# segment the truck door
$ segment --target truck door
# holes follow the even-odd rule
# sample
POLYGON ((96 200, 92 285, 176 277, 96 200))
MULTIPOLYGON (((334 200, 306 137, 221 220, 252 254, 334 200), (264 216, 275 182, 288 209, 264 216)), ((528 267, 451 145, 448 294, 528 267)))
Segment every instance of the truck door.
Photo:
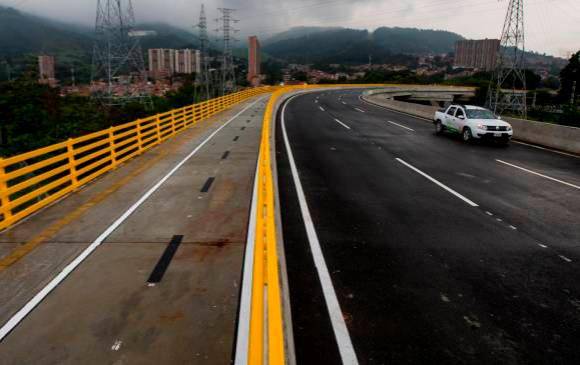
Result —
POLYGON ((455 117, 454 116, 457 109, 457 107, 449 107, 447 111, 445 117, 445 123, 444 123, 446 127, 452 130, 456 129, 455 117))
POLYGON ((466 115, 462 108, 457 108, 457 110, 455 116, 455 122, 456 126, 455 128, 460 132, 462 132, 464 127, 466 126, 466 115))

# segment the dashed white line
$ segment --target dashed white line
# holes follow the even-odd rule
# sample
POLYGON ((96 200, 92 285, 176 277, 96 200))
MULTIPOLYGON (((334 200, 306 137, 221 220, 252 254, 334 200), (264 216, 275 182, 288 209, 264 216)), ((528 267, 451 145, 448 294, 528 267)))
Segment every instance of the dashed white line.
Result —
POLYGON ((323 107, 319 106, 319 109, 324 112, 325 110, 323 107))
POLYGON ((354 109, 362 113, 366 113, 364 110, 357 108, 354 109))
POLYGON ((389 123, 405 129, 411 131, 413 131, 414 133, 415 130, 405 126, 391 121, 386 121, 389 123))
POLYGON ((517 227, 513 226, 514 225, 509 225, 509 227, 513 230, 517 230, 517 227))
POLYGON ((326 264, 315 227, 311 216, 295 162, 285 126, 285 110, 288 103, 286 103, 283 108, 281 114, 281 121, 283 137, 298 198, 299 204, 305 227, 312 255, 322 288, 323 294, 329 314, 333 330, 343 364, 355 365, 359 363, 345 322, 343 313, 340 307, 328 268, 326 264))
POLYGON ((499 222, 500 222, 504 221, 500 218, 497 218, 495 219, 499 222))
POLYGON ((244 108, 212 133, 206 138, 184 158, 178 163, 162 178, 144 194, 103 232, 83 251, 71 262, 65 267, 51 280, 31 299, 12 316, 0 329, 0 341, 4 338, 62 282, 98 248, 107 238, 112 233, 122 224, 153 194, 191 158, 213 138, 217 134, 239 116, 263 99, 263 96, 244 108))
POLYGON ((548 246, 543 244, 538 243, 538 246, 542 248, 548 248, 548 246))
POLYGON ((420 170, 410 164, 399 158, 396 158, 397 161, 416 172, 429 180, 439 186, 453 195, 459 198, 468 204, 473 207, 478 207, 478 204, 469 199, 442 183, 420 170))
POLYGON ((344 105, 347 105, 347 103, 343 101, 340 102, 344 105))
POLYGON ((573 261, 572 260, 563 255, 558 255, 561 259, 569 263, 573 261))
POLYGON ((342 122, 338 119, 334 118, 335 121, 344 127, 349 130, 352 129, 349 126, 342 122))
POLYGON ((496 159, 497 162, 501 163, 532 174, 539 176, 552 181, 558 182, 560 183, 571 187, 580 190, 580 186, 569 183, 549 176, 530 170, 526 168, 509 163, 502 160, 496 159))
POLYGON ((486 214, 490 216, 494 216, 492 215, 494 214, 488 211, 486 211, 486 214))

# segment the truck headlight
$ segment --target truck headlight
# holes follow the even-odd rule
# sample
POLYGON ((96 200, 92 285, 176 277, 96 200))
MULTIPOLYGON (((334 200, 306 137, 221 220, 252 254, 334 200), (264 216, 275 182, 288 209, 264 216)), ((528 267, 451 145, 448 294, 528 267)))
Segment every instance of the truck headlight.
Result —
POLYGON ((479 124, 478 123, 477 128, 483 130, 487 130, 487 126, 485 125, 479 124))

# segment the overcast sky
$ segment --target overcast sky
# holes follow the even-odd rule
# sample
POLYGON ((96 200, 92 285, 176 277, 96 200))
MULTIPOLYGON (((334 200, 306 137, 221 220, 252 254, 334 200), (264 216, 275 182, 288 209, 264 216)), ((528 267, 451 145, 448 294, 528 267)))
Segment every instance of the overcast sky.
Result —
MULTIPOLYGON (((213 19, 217 17, 217 7, 237 8, 238 27, 242 38, 252 33, 272 35, 293 26, 339 26, 372 29, 381 26, 394 26, 441 29, 452 31, 469 38, 499 38, 509 0, 229 0, 133 0, 137 21, 160 21, 190 29, 197 22, 201 3, 205 3, 208 19, 212 20, 210 29, 215 29, 213 19)), ((571 52, 580 50, 580 0, 525 0, 526 49, 565 57, 571 52)), ((93 24, 97 0, 0 0, 0 4, 10 6, 52 18, 86 24, 93 24)))

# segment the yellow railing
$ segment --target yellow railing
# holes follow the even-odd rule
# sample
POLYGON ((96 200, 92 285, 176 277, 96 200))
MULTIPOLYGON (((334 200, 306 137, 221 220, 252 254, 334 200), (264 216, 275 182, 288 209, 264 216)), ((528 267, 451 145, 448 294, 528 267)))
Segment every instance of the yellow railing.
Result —
POLYGON ((250 89, 155 115, 124 124, 11 157, 0 160, 0 230, 4 229, 109 171, 126 161, 157 145, 192 125, 255 95, 273 91, 272 87, 264 87, 250 89))

